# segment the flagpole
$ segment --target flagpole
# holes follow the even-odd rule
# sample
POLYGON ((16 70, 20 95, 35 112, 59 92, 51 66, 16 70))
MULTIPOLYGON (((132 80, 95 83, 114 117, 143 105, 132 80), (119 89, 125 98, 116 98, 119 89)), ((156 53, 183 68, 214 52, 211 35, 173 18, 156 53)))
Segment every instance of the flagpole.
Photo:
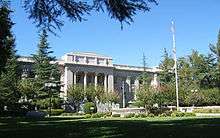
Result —
POLYGON ((170 22, 172 23, 171 32, 172 30, 172 35, 173 45, 173 49, 174 63, 175 75, 176 89, 176 97, 177 111, 179 111, 179 97, 178 90, 179 92, 178 85, 178 77, 177 68, 177 64, 176 49, 176 45, 175 30, 175 26, 174 21, 170 22))

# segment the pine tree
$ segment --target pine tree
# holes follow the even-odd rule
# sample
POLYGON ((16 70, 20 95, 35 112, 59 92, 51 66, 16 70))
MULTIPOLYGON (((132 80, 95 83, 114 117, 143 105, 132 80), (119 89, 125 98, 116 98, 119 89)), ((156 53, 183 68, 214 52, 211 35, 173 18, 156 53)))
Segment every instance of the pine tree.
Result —
POLYGON ((143 54, 142 60, 143 68, 144 71, 143 72, 139 77, 139 78, 143 84, 144 85, 148 87, 150 86, 150 82, 152 78, 150 77, 146 70, 147 68, 146 57, 144 53, 143 54))
POLYGON ((162 73, 161 71, 159 78, 160 76, 160 81, 163 85, 164 84, 172 83, 174 79, 174 74, 172 72, 174 64, 174 60, 170 57, 166 49, 164 49, 164 52, 163 59, 160 64, 159 67, 161 70, 162 68, 162 73))
POLYGON ((216 71, 215 77, 216 75, 216 85, 220 90, 220 31, 219 31, 217 43, 214 45, 215 44, 210 44, 210 49, 213 54, 215 57, 217 61, 216 65, 216 69, 215 73, 216 71))
POLYGON ((55 61, 55 57, 50 56, 51 53, 53 53, 53 51, 50 51, 49 43, 47 41, 48 36, 46 31, 44 30, 43 30, 41 35, 40 36, 40 41, 38 45, 38 50, 36 54, 32 56, 35 61, 34 69, 35 77, 35 85, 37 88, 37 92, 35 100, 36 104, 37 105, 41 108, 46 108, 49 106, 48 103, 50 98, 52 97, 53 101, 59 101, 58 95, 59 91, 59 86, 58 86, 55 88, 51 88, 47 90, 45 88, 45 83, 49 83, 50 82, 55 83, 59 83, 60 73, 58 68, 58 64, 54 63, 51 63, 55 61))
POLYGON ((7 61, 13 53, 13 49, 12 51, 14 45, 14 41, 13 36, 11 32, 12 27, 14 23, 11 21, 10 17, 10 13, 12 12, 9 8, 9 3, 3 2, 1 2, 0 5, 0 75, 4 70, 5 72, 5 67, 7 63, 7 61))
POLYGON ((19 98, 20 100, 20 94, 17 88, 18 81, 19 79, 18 66, 16 52, 15 47, 15 43, 14 45, 15 40, 11 31, 13 24, 13 23, 10 18, 10 15, 12 11, 10 10, 7 4, 3 4, 0 8, 0 27, 1 25, 0 34, 0 105, 1 111, 5 105, 9 108, 7 109, 17 108, 16 103, 17 105, 19 98))

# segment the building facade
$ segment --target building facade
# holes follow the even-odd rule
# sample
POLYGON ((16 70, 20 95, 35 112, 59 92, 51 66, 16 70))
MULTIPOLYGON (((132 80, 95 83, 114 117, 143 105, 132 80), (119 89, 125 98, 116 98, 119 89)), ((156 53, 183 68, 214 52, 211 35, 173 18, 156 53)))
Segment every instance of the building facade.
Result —
MULTIPOLYGON (((72 52, 66 54, 60 59, 56 61, 59 64, 61 72, 61 77, 60 79, 62 84, 61 91, 61 97, 67 100, 67 90, 70 85, 82 84, 85 90, 90 83, 96 87, 99 85, 103 86, 106 92, 114 92, 112 91, 118 92, 121 99, 121 104, 122 102, 123 96, 126 104, 135 99, 135 94, 140 86, 141 82, 138 77, 143 73, 144 69, 145 68, 141 67, 113 64, 112 62, 112 58, 110 57, 94 53, 86 52, 72 52), (124 88, 124 94, 122 92, 124 88)), ((23 76, 31 75, 32 66, 34 63, 32 59, 27 57, 22 57, 18 59, 22 65, 23 71, 23 76)), ((160 70, 156 68, 146 68, 146 72, 150 74, 152 77, 151 85, 157 87, 158 85, 157 76, 160 70)))

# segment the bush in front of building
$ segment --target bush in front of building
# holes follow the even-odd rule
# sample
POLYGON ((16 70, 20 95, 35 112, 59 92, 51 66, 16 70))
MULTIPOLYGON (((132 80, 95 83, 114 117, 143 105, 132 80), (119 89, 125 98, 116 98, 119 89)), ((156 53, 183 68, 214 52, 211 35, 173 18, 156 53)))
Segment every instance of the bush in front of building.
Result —
POLYGON ((171 116, 172 117, 193 117, 197 115, 195 113, 181 112, 176 111, 172 113, 171 116))
POLYGON ((120 117, 122 115, 118 114, 113 114, 112 117, 120 117))
POLYGON ((100 118, 105 116, 105 113, 94 113, 96 114, 92 114, 91 118, 100 118))
POLYGON ((126 118, 130 118, 135 117, 135 113, 130 113, 128 114, 127 114, 123 117, 126 118))
POLYGON ((156 116, 152 113, 151 113, 146 116, 148 117, 154 117, 156 116))
POLYGON ((87 102, 83 105, 83 109, 85 114, 89 114, 96 113, 97 112, 97 108, 95 104, 92 102, 87 102))
MULTIPOLYGON (((53 116, 58 116, 62 114, 63 112, 64 114, 64 109, 51 109, 51 114, 53 116)), ((49 114, 50 112, 49 108, 48 110, 40 110, 47 114, 49 114)))
POLYGON ((147 114, 145 113, 140 113, 139 116, 141 118, 146 118, 147 116, 147 114))
POLYGON ((83 117, 86 119, 91 118, 91 114, 87 114, 83 117))
POLYGON ((208 108, 210 109, 194 109, 193 112, 198 113, 220 113, 220 109, 212 109, 208 108))

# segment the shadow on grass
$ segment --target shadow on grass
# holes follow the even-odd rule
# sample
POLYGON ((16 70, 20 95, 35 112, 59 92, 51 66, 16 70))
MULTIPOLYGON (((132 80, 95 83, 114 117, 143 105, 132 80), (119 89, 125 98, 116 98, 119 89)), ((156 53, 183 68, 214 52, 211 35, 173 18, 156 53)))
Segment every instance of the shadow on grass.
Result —
POLYGON ((18 118, 14 119, 10 118, 0 118, 0 137, 3 138, 9 137, 16 138, 36 138, 34 137, 43 138, 64 138, 87 137, 149 137, 197 137, 210 137, 220 137, 220 118, 184 118, 178 119, 168 118, 160 119, 162 118, 146 119, 89 119, 67 118, 54 118, 34 119, 18 118))

